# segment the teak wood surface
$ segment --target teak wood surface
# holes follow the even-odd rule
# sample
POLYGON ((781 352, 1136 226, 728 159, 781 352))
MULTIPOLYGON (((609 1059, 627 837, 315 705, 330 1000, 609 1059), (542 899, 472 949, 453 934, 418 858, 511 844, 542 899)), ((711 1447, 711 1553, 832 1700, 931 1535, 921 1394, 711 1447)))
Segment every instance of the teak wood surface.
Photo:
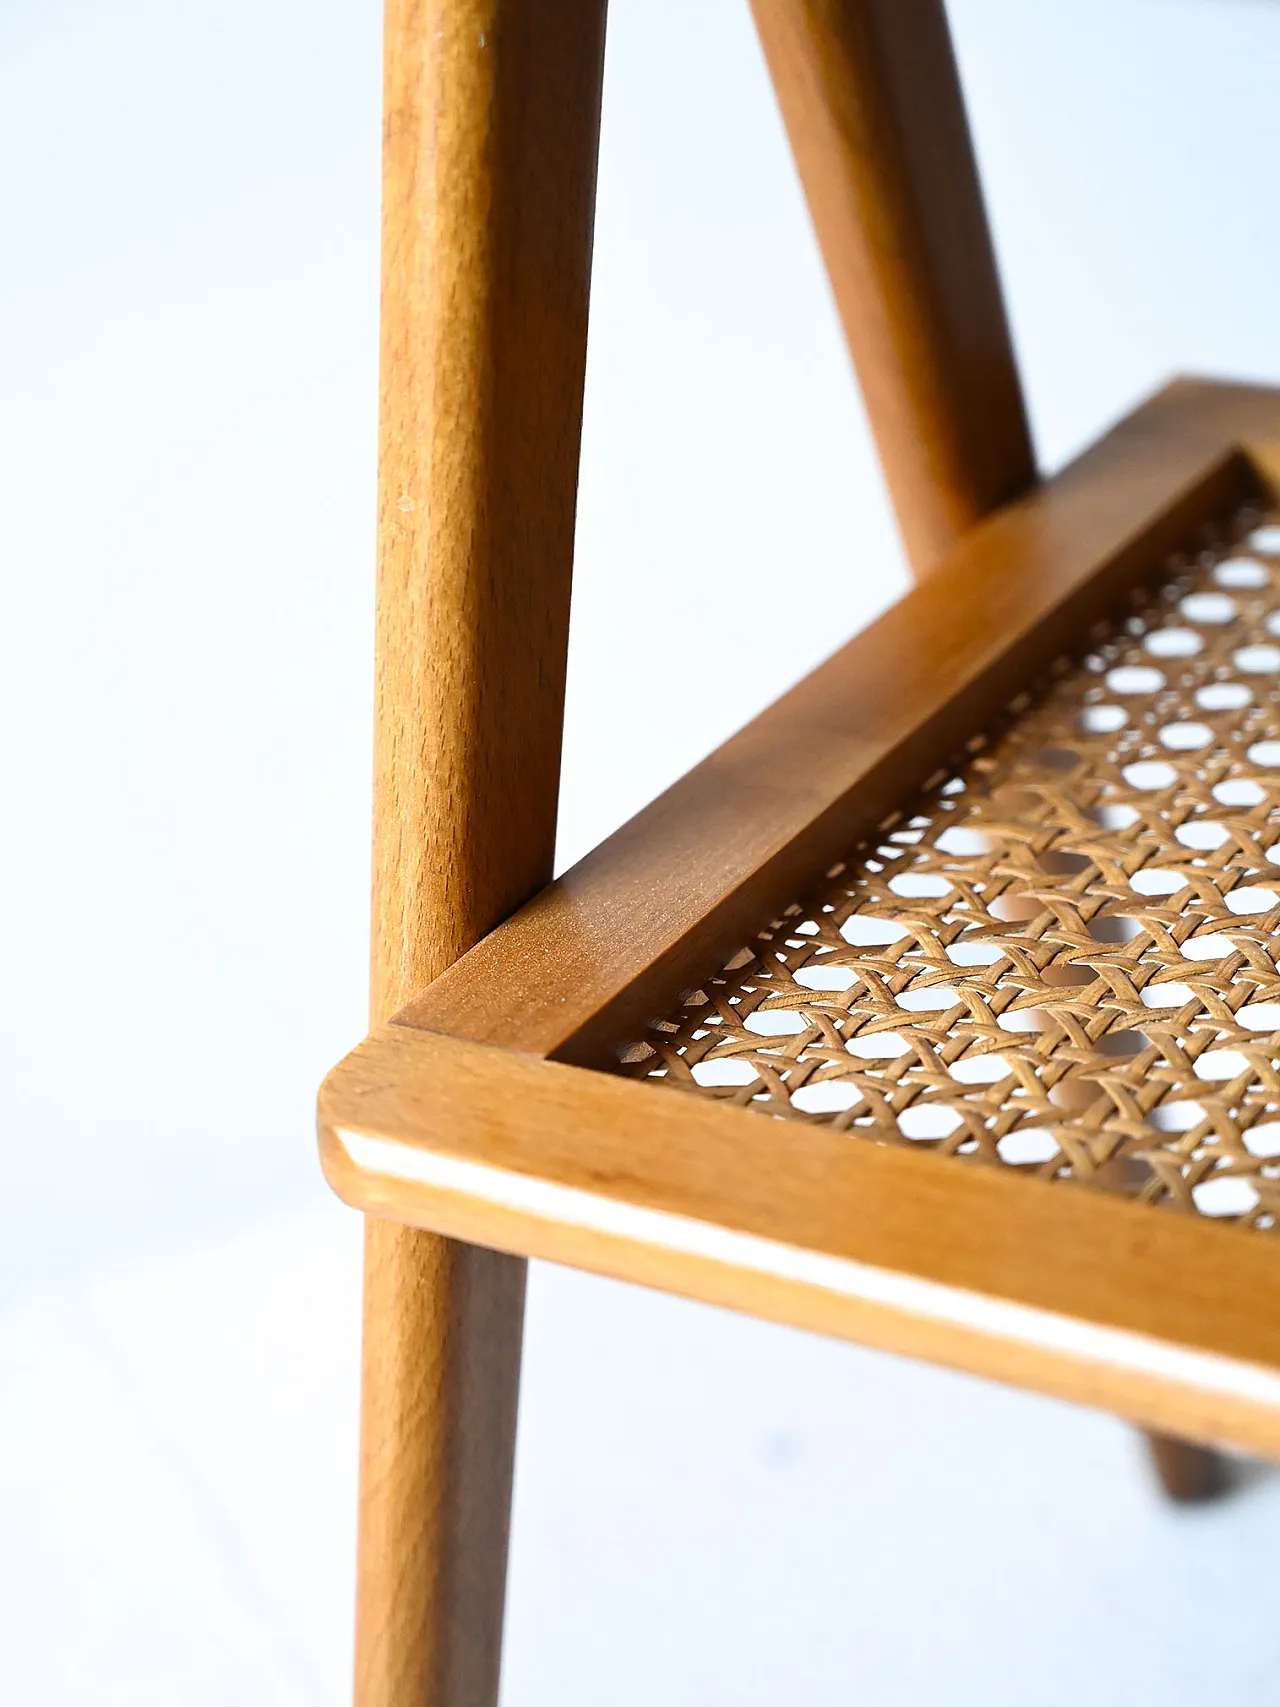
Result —
POLYGON ((347 1201, 376 1214, 505 1250, 548 1257, 1107 1407, 1154 1428, 1280 1456, 1280 1271, 1270 1241, 1131 1203, 709 1105, 569 1063, 607 1060, 608 1044, 791 899, 800 876, 841 851, 1027 683, 1199 527, 1263 491, 1275 457, 1257 442, 1280 438, 1280 393, 1187 380, 1167 388, 1063 474, 996 516, 881 620, 477 946, 334 1070, 321 1096, 321 1148, 330 1182, 347 1201))

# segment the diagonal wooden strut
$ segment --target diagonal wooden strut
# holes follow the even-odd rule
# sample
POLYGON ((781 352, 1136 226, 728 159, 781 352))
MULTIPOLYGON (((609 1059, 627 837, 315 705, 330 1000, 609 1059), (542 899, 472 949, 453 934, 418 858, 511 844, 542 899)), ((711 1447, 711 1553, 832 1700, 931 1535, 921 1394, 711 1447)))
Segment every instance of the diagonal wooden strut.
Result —
POLYGON ((752 0, 753 11, 911 563, 917 574, 926 572, 982 518, 1030 488, 1036 477, 1035 462, 943 0, 752 0))

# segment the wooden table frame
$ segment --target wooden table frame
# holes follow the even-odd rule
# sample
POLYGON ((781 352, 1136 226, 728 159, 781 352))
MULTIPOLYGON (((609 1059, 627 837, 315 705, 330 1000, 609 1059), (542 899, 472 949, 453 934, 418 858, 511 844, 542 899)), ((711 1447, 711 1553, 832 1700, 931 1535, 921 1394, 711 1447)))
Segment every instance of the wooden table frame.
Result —
POLYGON ((1015 693, 1209 522, 1269 492, 1270 436, 1280 439, 1280 393, 1185 380, 1163 391, 1062 474, 990 520, 885 615, 452 966, 333 1071, 320 1096, 321 1153, 329 1183, 352 1206, 487 1247, 562 1262, 1109 1408, 1148 1426, 1280 1456, 1280 1264, 1269 1240, 1130 1202, 712 1105, 594 1069, 662 1003, 715 968, 815 870, 851 845, 1015 693))

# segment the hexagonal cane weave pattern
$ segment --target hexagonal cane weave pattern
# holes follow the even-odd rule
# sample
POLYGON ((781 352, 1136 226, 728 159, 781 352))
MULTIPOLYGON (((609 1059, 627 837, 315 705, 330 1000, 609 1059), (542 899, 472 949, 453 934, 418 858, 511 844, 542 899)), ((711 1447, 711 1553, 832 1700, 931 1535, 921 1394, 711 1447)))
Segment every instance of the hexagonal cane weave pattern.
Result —
POLYGON ((1280 718, 1280 527, 1243 518, 1234 544, 1171 561, 1167 585, 1135 593, 1129 618, 1089 637, 1089 656, 1062 663, 1038 698, 1013 707, 1007 727, 981 740, 793 907, 623 1055, 622 1072, 777 1116, 1119 1191, 1151 1201, 1272 1229, 1280 1212, 1280 718))

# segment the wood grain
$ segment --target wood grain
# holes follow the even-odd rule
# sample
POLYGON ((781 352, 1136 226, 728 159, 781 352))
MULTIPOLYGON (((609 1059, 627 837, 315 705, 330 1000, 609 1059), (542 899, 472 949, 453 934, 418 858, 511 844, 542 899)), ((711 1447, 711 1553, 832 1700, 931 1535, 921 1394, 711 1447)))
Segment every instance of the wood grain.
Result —
POLYGON ((345 1200, 375 1213, 918 1357, 1117 1412, 1161 1431, 1280 1457, 1280 1261, 1270 1240, 1206 1221, 913 1150, 870 1144, 820 1126, 777 1121, 625 1079, 391 1026, 376 1032, 328 1077, 320 1102, 321 1150, 329 1182, 345 1200))
POLYGON ((392 0, 388 16, 381 373, 373 938, 374 1007, 404 999, 545 883, 554 848, 585 351, 604 12, 600 0, 392 0))
POLYGON ((526 1271, 524 1259, 386 1219, 376 1207, 366 1223, 357 1592, 356 1707, 388 1707, 398 1702, 489 1704, 497 1702, 526 1271))
POLYGON ((1033 485, 1035 464, 983 201, 942 0, 752 0, 754 15, 910 558, 917 572, 927 571, 980 520, 1033 485))
MULTIPOLYGON (((395 1016, 402 1023, 585 1064, 605 1062, 681 989, 730 957, 752 933, 880 819, 1088 627, 1202 523, 1258 490, 1258 477, 1216 418, 1230 415, 1216 387, 1179 386, 1124 423, 1070 469, 978 528, 926 581, 495 931, 395 1016), (1202 428, 1196 398, 1218 424, 1202 428)), ((1243 392, 1239 413, 1252 426, 1280 426, 1280 394, 1243 392)))
MULTIPOLYGON (((386 37, 372 972, 374 1021, 398 1006, 549 879, 554 845, 604 32, 604 0, 387 0, 386 37)), ((521 1260, 374 1219, 367 1226, 356 1677, 358 1707, 493 1707, 497 1692, 525 1267, 521 1260)))

